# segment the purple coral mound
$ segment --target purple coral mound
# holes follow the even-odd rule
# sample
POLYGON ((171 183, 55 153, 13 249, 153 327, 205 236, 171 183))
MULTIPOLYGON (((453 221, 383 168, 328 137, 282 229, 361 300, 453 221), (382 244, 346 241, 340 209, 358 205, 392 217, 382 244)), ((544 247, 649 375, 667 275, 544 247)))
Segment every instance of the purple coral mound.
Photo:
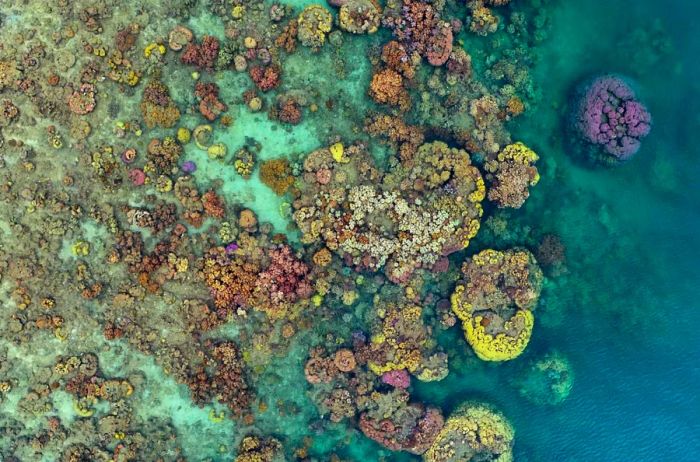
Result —
POLYGON ((641 145, 641 140, 650 132, 652 121, 651 115, 643 104, 637 100, 634 92, 626 82, 620 76, 606 75, 597 78, 587 85, 581 95, 576 108, 574 125, 577 132, 585 141, 601 147, 603 151, 617 161, 626 161, 637 153, 641 145))

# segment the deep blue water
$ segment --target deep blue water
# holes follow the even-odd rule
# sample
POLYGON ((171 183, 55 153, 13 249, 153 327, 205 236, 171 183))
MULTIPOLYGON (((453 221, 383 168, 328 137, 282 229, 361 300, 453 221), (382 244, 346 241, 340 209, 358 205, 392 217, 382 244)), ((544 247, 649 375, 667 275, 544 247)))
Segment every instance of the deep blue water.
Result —
POLYGON ((700 302, 700 239, 700 194, 699 105, 700 38, 688 18, 696 17, 700 9, 697 2, 616 2, 585 0, 565 3, 552 9, 553 30, 549 41, 543 48, 537 68, 537 80, 542 86, 543 101, 536 114, 514 130, 518 138, 535 147, 542 156, 543 179, 515 221, 560 235, 567 248, 568 275, 550 280, 541 302, 534 337, 526 354, 512 363, 494 366, 468 365, 439 385, 422 386, 420 392, 428 399, 448 407, 466 398, 481 397, 497 404, 516 426, 516 461, 700 461, 700 302), (654 114, 654 128, 635 159, 615 169, 593 169, 571 159, 562 122, 566 117, 567 95, 581 79, 603 72, 621 73, 636 81, 640 97, 654 114), (506 384, 522 362, 552 348, 560 350, 571 359, 576 379, 570 398, 558 407, 540 407, 523 400, 506 384))

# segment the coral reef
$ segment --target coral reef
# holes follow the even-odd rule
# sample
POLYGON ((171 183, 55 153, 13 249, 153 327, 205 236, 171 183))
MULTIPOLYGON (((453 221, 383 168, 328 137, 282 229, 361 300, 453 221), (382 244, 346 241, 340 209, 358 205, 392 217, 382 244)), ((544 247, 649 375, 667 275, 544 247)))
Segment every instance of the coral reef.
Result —
MULTIPOLYGON (((0 338, 0 460, 236 460, 242 462, 349 459, 348 443, 377 456, 377 446, 415 458, 445 439, 443 410, 419 398, 432 381, 450 380, 449 370, 464 367, 466 346, 443 343, 459 314, 476 354, 493 360, 516 355, 528 340, 541 277, 530 255, 518 250, 496 253, 489 265, 477 265, 487 254, 461 253, 478 234, 487 198, 499 207, 520 207, 537 181, 536 153, 509 137, 508 122, 535 107, 537 88, 529 74, 536 57, 530 24, 546 21, 528 9, 498 9, 505 1, 463 2, 332 0, 326 5, 234 0, 140 2, 8 0, 0 6, 0 249, 0 338), (454 315, 446 298, 459 278, 458 267, 467 257, 463 278, 454 315), (488 52, 468 30, 489 34, 488 52)), ((544 236, 540 245, 498 216, 489 223, 536 252, 549 274, 564 270, 563 243, 544 236)), ((533 390, 536 383, 563 394, 567 377, 562 362, 549 357, 533 364, 521 388, 533 390)), ((483 446, 454 442, 481 454, 500 454, 486 431, 471 424, 469 438, 481 432, 483 446)))
POLYGON ((485 186, 480 173, 471 163, 467 153, 438 142, 421 145, 418 149, 415 165, 399 165, 382 176, 375 168, 372 160, 361 145, 349 146, 336 161, 330 149, 320 149, 309 154, 304 162, 305 173, 300 188, 301 196, 293 202, 295 221, 303 233, 302 242, 309 243, 322 240, 328 248, 339 254, 348 264, 360 269, 378 270, 383 268, 390 279, 398 283, 406 283, 417 267, 431 268, 440 257, 465 247, 477 233, 482 212, 480 203, 485 195, 485 186), (373 220, 378 215, 385 216, 385 220, 373 220))

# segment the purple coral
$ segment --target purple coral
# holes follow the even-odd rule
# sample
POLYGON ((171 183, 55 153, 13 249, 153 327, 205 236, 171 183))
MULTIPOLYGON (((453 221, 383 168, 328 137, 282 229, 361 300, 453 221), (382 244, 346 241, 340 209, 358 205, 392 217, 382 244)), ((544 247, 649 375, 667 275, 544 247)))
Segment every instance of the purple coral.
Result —
POLYGON ((645 106, 637 100, 634 92, 622 78, 611 75, 605 75, 597 78, 585 87, 579 98, 575 112, 574 128, 583 140, 600 147, 612 160, 625 161, 632 157, 639 149, 641 145, 641 139, 648 135, 651 128, 652 118, 645 106))
POLYGON ((196 164, 192 161, 185 161, 181 166, 182 171, 187 174, 190 174, 195 172, 197 168, 196 164))

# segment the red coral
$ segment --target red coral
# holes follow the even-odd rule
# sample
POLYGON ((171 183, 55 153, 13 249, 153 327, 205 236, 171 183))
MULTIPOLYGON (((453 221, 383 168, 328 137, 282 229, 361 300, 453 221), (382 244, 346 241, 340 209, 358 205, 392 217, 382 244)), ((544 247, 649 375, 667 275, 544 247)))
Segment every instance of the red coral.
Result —
POLYGON ((213 70, 219 51, 219 42, 215 37, 207 35, 203 37, 201 44, 191 43, 187 44, 181 58, 182 63, 189 65, 195 66, 201 69, 210 71, 213 70))
POLYGON ((249 74, 257 87, 259 89, 264 92, 268 91, 275 88, 280 84, 281 68, 277 65, 274 64, 269 66, 254 66, 249 69, 249 74))
POLYGON ((213 121, 223 112, 227 110, 227 106, 219 100, 219 87, 214 83, 197 83, 195 86, 195 96, 200 100, 199 107, 200 112, 208 121, 213 121))

